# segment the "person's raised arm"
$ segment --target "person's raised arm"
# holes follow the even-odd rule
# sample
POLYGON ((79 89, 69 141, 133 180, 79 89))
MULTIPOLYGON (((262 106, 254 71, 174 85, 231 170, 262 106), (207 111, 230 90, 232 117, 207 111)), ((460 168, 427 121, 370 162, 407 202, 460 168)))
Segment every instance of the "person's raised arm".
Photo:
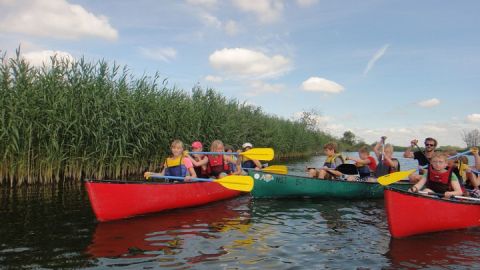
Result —
POLYGON ((208 163, 208 157, 205 156, 201 157, 199 161, 196 161, 192 156, 188 155, 187 158, 192 162, 193 166, 197 167, 205 165, 208 163))
POLYGON ((378 160, 379 158, 380 160, 381 154, 382 154, 380 149, 382 145, 382 142, 380 141, 378 141, 374 147, 373 150, 378 160))
POLYGON ((414 158, 414 152, 412 150, 413 147, 418 144, 418 140, 417 139, 413 139, 410 143, 410 146, 406 148, 406 149, 403 155, 404 158, 414 158))

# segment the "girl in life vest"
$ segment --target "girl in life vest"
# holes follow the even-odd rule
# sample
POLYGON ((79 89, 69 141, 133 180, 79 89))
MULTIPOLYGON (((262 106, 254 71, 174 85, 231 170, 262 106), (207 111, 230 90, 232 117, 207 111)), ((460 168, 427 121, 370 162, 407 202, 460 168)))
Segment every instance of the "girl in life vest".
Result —
MULTIPOLYGON (((193 165, 190 160, 183 154, 184 150, 184 146, 182 141, 178 140, 174 140, 171 144, 171 148, 172 155, 166 159, 161 172, 160 175, 169 176, 184 177, 184 180, 175 180, 178 181, 189 181, 193 178, 196 178, 197 176, 193 167, 193 165)), ((144 175, 151 174, 150 172, 146 172, 144 175)))
MULTIPOLYGON (((216 178, 221 178, 231 173, 228 162, 227 158, 222 154, 211 154, 207 156, 208 160, 207 169, 209 176, 216 178)), ((211 145, 211 152, 217 152, 221 153, 225 152, 224 146, 223 142, 219 140, 214 140, 211 145)))
MULTIPOLYGON (((194 167, 194 169, 197 175, 197 177, 202 178, 209 178, 207 169, 208 159, 206 155, 200 154, 195 154, 193 155, 189 155, 187 156, 191 161, 194 167)), ((196 141, 191 144, 192 153, 193 152, 202 152, 203 150, 203 146, 201 142, 200 141, 196 141)))
POLYGON ((459 196, 463 194, 463 191, 459 181, 456 175, 452 173, 452 167, 447 167, 447 154, 440 152, 435 152, 430 161, 430 165, 427 172, 427 175, 422 177, 420 181, 409 189, 410 192, 417 192, 425 186, 423 191, 430 192, 443 193, 445 198, 449 198, 452 196, 459 196))

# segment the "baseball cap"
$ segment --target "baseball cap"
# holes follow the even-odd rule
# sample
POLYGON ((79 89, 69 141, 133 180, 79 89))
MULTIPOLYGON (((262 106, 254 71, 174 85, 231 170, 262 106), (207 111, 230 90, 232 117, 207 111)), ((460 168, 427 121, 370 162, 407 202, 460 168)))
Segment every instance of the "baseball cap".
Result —
POLYGON ((194 148, 201 148, 203 147, 201 142, 200 141, 196 141, 192 143, 191 147, 194 148))
POLYGON ((242 146, 243 149, 248 147, 252 148, 253 146, 251 143, 247 142, 248 143, 244 143, 242 146))

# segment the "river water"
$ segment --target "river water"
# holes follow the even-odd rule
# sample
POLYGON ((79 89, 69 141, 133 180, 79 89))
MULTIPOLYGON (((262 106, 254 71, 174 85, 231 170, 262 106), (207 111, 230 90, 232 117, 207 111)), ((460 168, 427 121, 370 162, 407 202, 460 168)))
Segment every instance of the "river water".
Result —
MULTIPOLYGON (((384 211, 383 200, 345 201, 328 201, 316 199, 254 200, 248 195, 195 208, 183 209, 112 222, 98 223, 93 214, 84 188, 78 184, 52 188, 23 188, 14 190, 2 188, 0 195, 0 269, 221 269, 450 269, 480 269, 480 228, 430 234, 397 240, 390 237, 384 211)), ((306 165, 321 165, 322 157, 315 157, 309 160, 288 163, 290 173, 303 174, 306 165)), ((407 169, 416 165, 401 159, 402 169, 407 169)))

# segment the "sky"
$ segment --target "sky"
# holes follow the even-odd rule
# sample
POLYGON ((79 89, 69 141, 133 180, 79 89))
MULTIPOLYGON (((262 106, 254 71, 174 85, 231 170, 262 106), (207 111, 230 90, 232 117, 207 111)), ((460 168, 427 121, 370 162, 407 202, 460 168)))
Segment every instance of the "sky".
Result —
POLYGON ((169 1, 145 0, 0 0, 0 51, 10 57, 20 45, 23 57, 37 66, 54 54, 71 59, 85 58, 90 61, 104 60, 126 66, 135 75, 154 75, 157 71, 162 78, 168 79, 168 85, 189 91, 194 87, 213 88, 227 97, 260 107, 266 113, 295 121, 303 111, 316 112, 319 128, 339 137, 346 131, 350 131, 367 143, 373 143, 385 134, 388 142, 401 146, 408 146, 411 139, 437 138, 440 145, 466 146, 462 134, 480 128, 480 1, 392 0, 333 1, 327 0, 173 0, 169 1))

